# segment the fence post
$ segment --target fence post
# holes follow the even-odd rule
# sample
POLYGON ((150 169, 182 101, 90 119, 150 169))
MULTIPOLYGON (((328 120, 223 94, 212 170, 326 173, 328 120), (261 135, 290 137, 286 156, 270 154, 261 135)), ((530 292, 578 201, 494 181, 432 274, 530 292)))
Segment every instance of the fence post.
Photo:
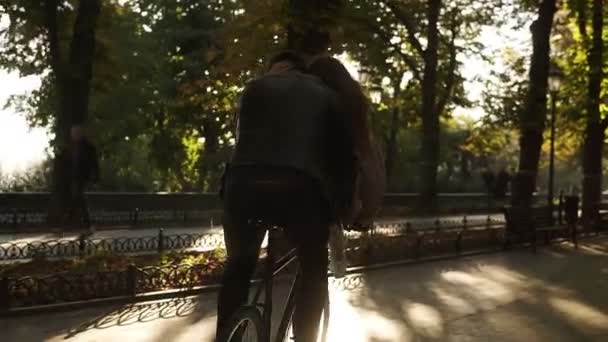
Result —
POLYGON ((133 213, 133 219, 132 224, 133 226, 137 226, 138 222, 138 214, 139 210, 138 208, 134 208, 133 213))
POLYGON ((163 253, 164 249, 164 230, 163 228, 159 228, 158 239, 158 252, 159 254, 163 253))
POLYGON ((486 221, 486 230, 491 232, 491 239, 493 243, 496 243, 497 238, 496 235, 495 229, 491 229, 491 219, 489 215, 488 214, 486 221))
POLYGON ((78 244, 80 258, 85 256, 86 242, 85 238, 85 234, 84 233, 79 235, 79 242, 78 244))
POLYGON ((466 230, 467 228, 467 218, 465 214, 463 217, 463 223, 462 230, 457 233, 456 246, 457 254, 459 254, 459 256, 462 252, 462 232, 466 230))
POLYGON ((559 194, 558 213, 558 224, 561 225, 563 224, 563 220, 564 198, 564 191, 562 190, 561 189, 559 194))
POLYGON ((421 239, 422 239, 420 234, 418 234, 411 224, 411 223, 408 222, 406 225, 408 226, 408 231, 411 231, 414 236, 415 236, 416 240, 415 250, 415 254, 414 256, 416 260, 420 258, 421 254, 421 239))
POLYGON ((18 225, 18 209, 14 209, 13 218, 13 224, 16 228, 18 225))
POLYGON ((4 274, 0 280, 0 311, 7 311, 10 307, 10 292, 9 294, 10 289, 9 284, 10 286, 10 278, 4 274))
POLYGON ((129 264, 127 268, 127 295, 135 297, 136 293, 136 274, 137 270, 134 264, 129 264))

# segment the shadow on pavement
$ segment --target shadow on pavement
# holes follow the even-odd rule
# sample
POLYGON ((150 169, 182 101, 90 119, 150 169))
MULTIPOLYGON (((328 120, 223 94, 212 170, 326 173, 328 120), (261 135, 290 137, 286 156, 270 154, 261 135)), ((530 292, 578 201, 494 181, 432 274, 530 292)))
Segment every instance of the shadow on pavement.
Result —
MULTIPOLYGON (((536 255, 526 250, 374 270, 330 281, 331 305, 329 341, 367 342, 454 341, 532 342, 537 341, 583 341, 600 342, 608 339, 608 237, 584 240, 576 252, 570 245, 562 244, 540 249, 536 255)), ((158 302, 142 303, 110 308, 93 308, 70 312, 4 319, 0 321, 1 341, 116 341, 210 341, 215 332, 215 293, 190 298, 180 298, 158 302)), ((287 293, 286 285, 276 287, 277 315, 287 293)))
POLYGON ((78 334, 91 329, 106 329, 118 326, 125 326, 140 323, 150 322, 159 319, 168 319, 177 317, 198 316, 197 309, 198 299, 195 297, 180 298, 158 302, 144 303, 138 303, 118 308, 102 314, 73 328, 68 329, 68 333, 65 339, 68 339, 78 334))
POLYGON ((365 285, 347 296, 347 300, 355 314, 350 313, 351 322, 334 321, 337 336, 353 333, 351 340, 370 341, 598 341, 608 336, 608 282, 608 238, 602 237, 583 241, 578 251, 565 244, 542 248, 536 256, 528 250, 503 253, 481 258, 474 257, 441 262, 412 265, 407 268, 394 268, 368 272, 358 281, 365 285), (364 323, 366 328, 357 332, 357 327, 364 323), (355 335, 366 335, 362 339, 355 335))

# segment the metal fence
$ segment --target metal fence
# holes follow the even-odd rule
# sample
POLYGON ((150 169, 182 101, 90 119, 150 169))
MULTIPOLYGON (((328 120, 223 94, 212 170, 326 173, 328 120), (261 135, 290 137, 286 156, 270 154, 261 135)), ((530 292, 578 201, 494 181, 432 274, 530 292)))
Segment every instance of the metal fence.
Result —
MULTIPOLYGON (((166 235, 164 229, 160 229, 155 236, 133 237, 122 237, 98 239, 90 239, 83 235, 76 239, 63 239, 28 242, 0 242, 0 261, 29 259, 34 257, 57 258, 67 258, 91 256, 101 252, 117 254, 144 253, 160 253, 166 251, 176 251, 192 249, 207 250, 224 247, 223 234, 180 234, 166 235)), ((491 218, 471 220, 465 216, 460 219, 442 219, 430 220, 424 223, 418 222, 415 226, 407 222, 388 224, 376 224, 373 230, 374 235, 403 235, 412 231, 425 232, 436 230, 450 231, 454 229, 460 229, 464 230, 482 227, 493 227, 505 225, 503 218, 491 218)))
MULTIPOLYGON (((217 283, 223 266, 191 265, 152 266, 141 268, 131 265, 126 270, 113 272, 85 273, 66 272, 42 276, 35 276, 14 278, 4 274, 0 279, 0 310, 24 308, 54 304, 63 304, 94 299, 119 297, 132 298, 144 293, 166 290, 187 290, 198 286, 217 283)), ((347 233, 346 255, 350 266, 362 266, 401 260, 424 260, 429 258, 464 255, 481 251, 492 251, 501 249, 504 239, 504 223, 500 220, 485 220, 469 221, 465 219, 456 221, 437 221, 423 227, 415 227, 407 223, 380 225, 368 233, 347 233)), ((131 239, 139 242, 128 242, 125 250, 133 251, 139 248, 155 251, 159 249, 158 241, 163 241, 167 250, 171 248, 187 248, 204 245, 220 245, 221 236, 161 236, 160 240, 149 238, 131 239)), ((118 240, 107 244, 97 243, 98 248, 119 248, 113 250, 122 250, 126 240, 118 240)), ((69 247, 67 251, 79 251, 78 247, 69 247)))
MULTIPOLYGON (((216 193, 104 193, 96 192, 87 194, 87 200, 90 210, 92 224, 100 226, 141 226, 162 224, 189 225, 207 223, 211 220, 218 220, 221 213, 221 201, 216 193)), ((52 201, 51 195, 47 193, 0 193, 0 229, 11 229, 23 227, 44 227, 47 223, 47 211, 52 201)), ((438 203, 441 213, 472 213, 497 211, 504 205, 506 201, 494 201, 483 193, 439 193, 438 198, 438 203)), ((383 210, 389 214, 402 214, 417 207, 418 195, 414 193, 387 193, 384 199, 383 210)))
POLYGON ((30 307, 116 297, 134 297, 139 294, 172 289, 186 289, 209 284, 217 283, 221 272, 221 268, 210 270, 203 265, 180 265, 139 268, 131 265, 124 271, 90 273, 82 274, 66 272, 40 277, 28 277, 14 278, 6 277, 0 278, 0 310, 30 307))
POLYGON ((30 242, 8 242, 0 243, 0 260, 22 260, 36 257, 55 258, 66 258, 90 256, 102 252, 117 254, 142 253, 161 253, 165 251, 172 251, 192 249, 208 250, 223 247, 223 234, 187 234, 165 235, 161 228, 156 236, 134 237, 124 237, 97 239, 89 239, 82 235, 78 239, 66 240, 50 240, 30 242))

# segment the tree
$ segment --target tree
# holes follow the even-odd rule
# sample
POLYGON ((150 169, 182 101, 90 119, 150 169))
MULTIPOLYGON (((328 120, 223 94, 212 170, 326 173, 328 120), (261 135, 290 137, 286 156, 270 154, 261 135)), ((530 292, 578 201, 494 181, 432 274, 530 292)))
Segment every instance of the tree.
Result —
POLYGON ((422 142, 420 159, 421 159, 420 175, 421 183, 420 199, 421 207, 427 206, 433 211, 437 205, 437 168, 439 161, 439 118, 438 105, 436 102, 437 90, 436 86, 437 80, 438 53, 439 37, 438 23, 441 6, 441 0, 429 0, 427 11, 427 46, 424 52, 424 68, 422 84, 422 103, 421 107, 422 123, 422 142))
POLYGON ((554 15, 556 10, 556 0, 542 0, 538 8, 538 16, 531 26, 533 49, 529 72, 529 84, 524 106, 519 122, 520 128, 520 146, 519 167, 513 181, 511 204, 515 206, 529 207, 532 203, 532 197, 535 187, 545 122, 546 114, 548 78, 550 59, 550 38, 554 15))
MULTIPOLYGON (((380 80, 386 75, 391 81, 382 86, 391 85, 393 96, 401 96, 404 101, 392 101, 401 107, 393 109, 392 115, 394 124, 399 122, 399 112, 417 112, 422 122, 422 128, 420 152, 421 167, 419 172, 422 207, 433 209, 437 191, 437 178, 440 150, 440 117, 449 115, 453 105, 470 105, 464 96, 464 90, 462 86, 464 79, 459 72, 458 54, 471 51, 478 52, 484 46, 476 41, 481 25, 495 21, 493 14, 494 7, 474 0, 467 0, 446 2, 436 1, 412 1, 406 5, 390 0, 380 2, 370 1, 351 2, 344 19, 352 26, 343 30, 350 33, 344 39, 347 43, 345 49, 372 72, 380 72, 380 80), (414 103, 417 108, 403 107, 403 103, 414 103), (402 85, 404 78, 410 91, 403 91, 402 85)), ((390 134, 387 144, 387 162, 392 163, 393 139, 396 134, 390 134)), ((396 133, 396 128, 391 126, 390 131, 396 133)), ((392 165, 388 165, 387 170, 392 170, 392 165)))
POLYGON ((315 55, 327 52, 330 45, 330 31, 334 26, 336 22, 337 12, 341 6, 342 0, 288 0, 287 31, 287 48, 302 53, 309 55, 315 55))
POLYGON ((585 138, 583 151, 583 220, 587 225, 596 221, 601 198, 602 184, 602 162, 605 133, 608 126, 608 118, 602 119, 600 113, 600 104, 601 86, 603 78, 603 51, 604 47, 603 40, 603 33, 604 29, 602 0, 592 0, 592 42, 589 42, 586 17, 587 7, 587 1, 578 0, 576 8, 579 23, 578 28, 583 40, 589 48, 587 56, 587 61, 589 69, 586 105, 586 121, 585 138))
POLYGON ((52 0, 41 3, 34 1, 19 1, 5 0, 0 3, 3 12, 7 14, 10 21, 9 28, 3 34, 3 38, 7 41, 3 53, 9 53, 1 59, 0 63, 10 69, 18 69, 23 74, 41 73, 46 67, 50 67, 51 73, 49 80, 53 90, 55 103, 52 109, 52 120, 55 136, 52 192, 54 200, 49 215, 50 220, 58 220, 69 205, 70 175, 62 160, 66 155, 68 147, 70 127, 75 124, 83 124, 88 116, 95 43, 95 35, 97 22, 101 9, 101 0, 87 0, 63 2, 52 0))

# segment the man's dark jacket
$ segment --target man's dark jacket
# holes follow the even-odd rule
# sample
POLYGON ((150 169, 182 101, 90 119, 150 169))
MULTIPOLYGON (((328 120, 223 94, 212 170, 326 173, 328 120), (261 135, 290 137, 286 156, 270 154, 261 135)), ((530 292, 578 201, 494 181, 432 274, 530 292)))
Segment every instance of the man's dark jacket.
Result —
POLYGON ((324 195, 332 202, 343 200, 352 185, 353 157, 353 140, 349 122, 339 109, 335 93, 316 78, 296 71, 290 71, 265 76, 249 83, 242 96, 238 120, 238 133, 237 142, 231 164, 233 166, 251 165, 287 168, 298 170, 318 180, 324 195))
POLYGON ((95 182, 99 180, 99 169, 97 151, 94 145, 86 139, 83 139, 73 146, 71 166, 72 174, 72 179, 79 184, 83 185, 83 186, 91 182, 95 182))

